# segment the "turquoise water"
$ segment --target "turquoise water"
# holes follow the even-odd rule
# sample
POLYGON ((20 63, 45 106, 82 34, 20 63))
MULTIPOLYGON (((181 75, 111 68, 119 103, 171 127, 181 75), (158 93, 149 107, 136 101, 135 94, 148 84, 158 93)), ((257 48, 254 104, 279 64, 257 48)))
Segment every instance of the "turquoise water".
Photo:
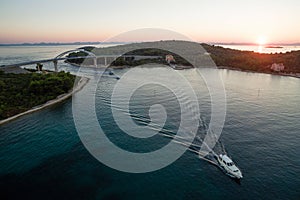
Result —
MULTIPOLYGON (((48 199, 224 199, 300 199, 300 159, 299 155, 300 141, 300 111, 299 107, 300 97, 300 80, 295 78, 253 73, 249 73, 226 70, 217 70, 224 82, 227 96, 227 110, 225 123, 221 138, 226 150, 243 172, 244 177, 239 184, 227 176, 217 167, 199 158, 195 153, 188 151, 176 161, 167 167, 154 172, 138 174, 125 173, 110 168, 97 161, 85 148, 81 142, 74 124, 72 110, 72 99, 35 113, 27 115, 0 127, 0 177, 1 199, 15 198, 48 199)), ((110 78, 105 78, 99 82, 95 100, 97 116, 111 141, 127 150, 137 152, 145 152, 152 151, 171 142, 168 138, 158 135, 147 141, 138 141, 126 136, 122 131, 118 129, 112 119, 109 100, 112 90, 117 80, 110 78)), ((178 103, 169 90, 156 85, 141 87, 135 94, 131 102, 131 113, 135 118, 137 124, 149 123, 146 108, 155 103, 164 103, 169 114, 164 133, 176 133, 179 112, 178 103)), ((189 80, 196 91, 200 106, 202 123, 197 134, 202 134, 210 118, 210 99, 204 83, 193 69, 178 71, 189 80)), ((149 71, 162 72, 158 66, 150 68, 139 68, 146 75, 149 71)), ((76 95, 86 94, 89 99, 90 84, 76 95)), ((63 68, 75 72, 76 68, 63 64, 63 68)), ((211 74, 214 69, 202 69, 203 74, 211 74)), ((114 70, 120 77, 127 70, 114 70)), ((96 73, 89 78, 98 78, 96 73)), ((87 70, 85 74, 91 74, 91 70, 87 70)), ((164 77, 164 73, 157 76, 164 77)))

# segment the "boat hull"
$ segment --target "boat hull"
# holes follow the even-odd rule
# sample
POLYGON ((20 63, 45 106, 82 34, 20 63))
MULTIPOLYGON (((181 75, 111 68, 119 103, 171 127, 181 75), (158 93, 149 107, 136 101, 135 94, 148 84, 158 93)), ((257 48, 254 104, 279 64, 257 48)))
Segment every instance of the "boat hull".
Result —
POLYGON ((241 173, 239 169, 238 173, 235 173, 233 172, 224 164, 219 156, 216 156, 216 158, 218 162, 219 166, 224 172, 225 173, 232 178, 237 179, 239 179, 243 178, 241 173))

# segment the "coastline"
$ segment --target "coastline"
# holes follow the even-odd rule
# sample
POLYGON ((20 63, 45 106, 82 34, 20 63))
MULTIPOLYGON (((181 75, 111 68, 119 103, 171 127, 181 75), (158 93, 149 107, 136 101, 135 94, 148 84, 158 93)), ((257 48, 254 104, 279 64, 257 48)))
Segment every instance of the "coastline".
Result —
POLYGON ((57 96, 56 99, 54 99, 50 100, 45 103, 35 107, 31 108, 31 109, 21 113, 15 115, 6 119, 1 120, 0 122, 0 126, 3 124, 7 123, 20 117, 37 111, 41 110, 45 108, 56 104, 62 102, 67 99, 69 98, 75 93, 79 91, 88 83, 89 79, 85 77, 81 77, 79 81, 77 83, 76 87, 71 90, 70 92, 57 96))
MULTIPOLYGON (((243 69, 226 66, 217 66, 218 69, 225 69, 237 71, 243 72, 258 73, 274 75, 279 76, 284 76, 296 78, 300 78, 300 73, 291 73, 273 72, 266 72, 250 70, 245 70, 243 69)), ((107 68, 114 69, 122 69, 131 68, 135 66, 130 66, 124 65, 122 66, 110 66, 107 68)), ((67 62, 68 63, 77 67, 85 67, 89 68, 100 69, 100 68, 101 67, 97 68, 90 66, 83 66, 79 64, 67 62)), ((174 70, 178 70, 191 69, 190 66, 186 66, 180 65, 174 70)))
POLYGON ((218 69, 225 69, 230 70, 243 72, 258 73, 267 74, 280 76, 284 76, 296 78, 300 78, 300 73, 288 73, 290 74, 286 73, 278 72, 279 73, 273 72, 265 72, 250 70, 245 70, 237 68, 230 67, 226 66, 217 66, 218 69))
MULTIPOLYGON (((293 73, 271 72, 266 72, 250 70, 245 70, 243 69, 226 66, 217 66, 217 69, 225 69, 230 70, 243 72, 256 73, 268 74, 273 75, 280 76, 284 76, 296 78, 300 78, 300 73, 293 73)), ((124 65, 122 66, 109 66, 108 69, 121 69, 132 68, 133 66, 124 65)), ((101 67, 97 68, 90 66, 83 66, 79 64, 72 63, 68 63, 77 67, 84 67, 98 69, 102 69, 100 68, 101 67)), ((191 69, 190 66, 186 66, 180 65, 174 70, 180 70, 191 69)))

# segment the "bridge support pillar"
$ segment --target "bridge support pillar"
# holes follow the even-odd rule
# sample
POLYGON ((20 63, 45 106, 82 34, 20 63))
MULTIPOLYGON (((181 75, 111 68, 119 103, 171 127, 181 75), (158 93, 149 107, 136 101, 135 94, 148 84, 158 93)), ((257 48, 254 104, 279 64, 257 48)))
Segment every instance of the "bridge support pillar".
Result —
POLYGON ((58 72, 58 66, 57 68, 58 61, 57 60, 53 60, 54 68, 55 72, 58 72))
POLYGON ((96 56, 93 60, 93 62, 96 69, 97 67, 97 60, 96 56))
POLYGON ((107 57, 104 57, 104 65, 107 66, 107 57))

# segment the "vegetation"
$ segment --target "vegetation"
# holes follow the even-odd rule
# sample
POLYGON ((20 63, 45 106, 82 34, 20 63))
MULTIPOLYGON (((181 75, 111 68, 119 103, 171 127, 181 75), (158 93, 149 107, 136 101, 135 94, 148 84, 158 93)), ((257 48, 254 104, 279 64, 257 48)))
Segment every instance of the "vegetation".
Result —
MULTIPOLYGON (((75 59, 73 58, 80 57, 88 56, 88 54, 84 52, 73 52, 71 53, 66 57, 70 58, 72 58, 65 61, 70 63, 77 64, 81 64, 86 60, 83 58, 79 58, 75 59)), ((90 61, 91 63, 93 62, 91 61, 90 61)))
POLYGON ((42 74, 34 73, 18 74, 6 73, 0 70, 0 120, 1 120, 30 109, 33 107, 43 104, 52 99, 54 99, 58 96, 69 91, 73 86, 75 80, 75 76, 71 75, 69 72, 65 73, 65 72, 42 74))
MULTIPOLYGON (((125 57, 118 57, 115 61, 112 62, 110 66, 125 66, 132 67, 150 63, 164 64, 168 64, 165 59, 166 55, 171 55, 175 58, 176 64, 184 66, 192 66, 190 63, 180 56, 171 52, 164 50, 152 48, 147 48, 145 49, 139 49, 132 51, 128 52, 124 55, 125 57), (154 56, 158 58, 133 59, 135 58, 133 57, 126 57, 128 55, 145 56, 154 56)), ((93 65, 93 61, 91 57, 86 59, 82 58, 75 59, 73 58, 87 56, 87 53, 83 52, 73 52, 68 55, 68 57, 73 59, 68 59, 67 62, 75 64, 82 64, 84 61, 84 64, 89 65, 93 65)), ((104 63, 102 58, 98 58, 98 63, 104 63)), ((86 48, 82 48, 88 51, 92 50, 91 46, 86 48)))
POLYGON ((172 55, 174 58, 176 62, 176 64, 186 66, 192 66, 191 63, 190 63, 180 56, 171 52, 165 50, 152 48, 146 48, 144 49, 139 49, 128 52, 125 54, 123 55, 128 55, 147 56, 159 56, 159 58, 149 59, 134 60, 133 58, 128 57, 124 59, 125 58, 119 58, 110 65, 115 66, 121 66, 125 65, 132 66, 136 66, 149 63, 168 64, 166 60, 165 59, 166 55, 172 55), (123 61, 122 63, 122 60, 125 60, 125 64, 123 61), (118 61, 121 60, 121 61, 121 62, 118 61))
MULTIPOLYGON (((71 59, 66 60, 66 62, 74 64, 78 64, 79 65, 83 63, 84 61, 84 64, 89 65, 93 65, 94 63, 93 64, 93 59, 89 59, 83 58, 81 58, 89 55, 85 52, 80 51, 78 52, 73 52, 68 54, 67 57, 71 59), (77 57, 82 57, 80 58, 75 58, 77 57)), ((96 47, 91 46, 85 46, 87 47, 79 48, 90 52, 96 47)))
POLYGON ((265 54, 258 53, 250 51, 243 51, 225 48, 218 46, 211 45, 205 44, 201 44, 211 56, 217 66, 223 66, 230 67, 243 70, 255 71, 260 72, 267 72, 265 73, 271 72, 270 66, 274 63, 283 63, 285 68, 283 72, 290 73, 290 72, 295 73, 300 73, 300 51, 293 51, 285 53, 265 54))
MULTIPOLYGON (((218 46, 210 45, 202 43, 202 46, 210 55, 213 60, 217 66, 222 67, 231 67, 229 68, 244 70, 260 72, 271 73, 272 71, 270 68, 273 63, 283 63, 285 69, 281 72, 286 73, 300 73, 300 51, 293 51, 285 53, 263 54, 250 51, 244 51, 225 48, 218 46)), ((150 59, 144 59, 138 60, 128 57, 120 57, 115 60, 111 65, 112 67, 117 66, 136 66, 144 64, 151 63, 168 64, 165 60, 165 56, 169 54, 174 56, 177 65, 187 66, 191 66, 191 64, 181 57, 171 52, 159 49, 136 49, 138 50, 131 51, 123 55, 130 55, 153 56, 159 56, 162 58, 150 59)), ((94 52, 99 53, 103 53, 105 49, 101 48, 83 47, 84 50, 90 51, 94 49, 94 52)), ((82 64, 84 58, 80 58, 67 61, 71 63, 82 64)), ((70 58, 71 57, 75 57, 87 55, 82 52, 68 54, 70 58)), ((93 64, 92 60, 85 60, 85 64, 93 64)), ((113 49, 107 48, 107 51, 114 55, 113 49)), ((101 58, 97 58, 99 63, 103 63, 104 62, 99 62, 101 58)), ((124 48, 126 45, 123 45, 124 48)))

